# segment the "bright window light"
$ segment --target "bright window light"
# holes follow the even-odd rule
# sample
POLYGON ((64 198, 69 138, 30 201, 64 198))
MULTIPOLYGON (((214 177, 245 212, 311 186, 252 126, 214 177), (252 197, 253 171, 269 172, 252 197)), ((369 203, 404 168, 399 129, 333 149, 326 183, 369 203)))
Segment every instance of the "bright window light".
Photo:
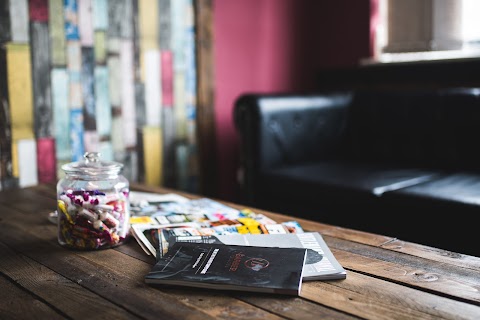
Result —
MULTIPOLYGON (((459 28, 458 38, 461 42, 460 47, 448 49, 436 49, 414 51, 405 49, 406 51, 388 52, 384 49, 389 42, 388 35, 388 13, 389 1, 387 0, 379 0, 378 15, 378 24, 376 28, 375 51, 373 58, 362 59, 361 64, 409 62, 469 58, 480 58, 480 20, 478 16, 480 9, 480 0, 434 0, 430 2, 432 11, 439 6, 444 8, 453 5, 460 9, 459 14, 456 19, 461 19, 461 21, 457 21, 459 28)), ((408 13, 407 17, 418 15, 416 20, 425 21, 419 12, 418 2, 412 2, 412 6, 411 10, 403 11, 408 13)), ((433 29, 442 31, 443 22, 444 16, 436 16, 436 20, 432 18, 432 23, 438 22, 435 26, 432 24, 433 29)), ((402 20, 402 25, 397 25, 393 24, 392 28, 403 28, 405 20, 402 20)), ((453 29, 443 27, 443 30, 448 32, 453 29)), ((454 20, 450 20, 451 25, 455 25, 454 20)), ((450 12, 449 10, 443 9, 443 12, 450 12)), ((439 12, 437 11, 431 15, 435 15, 439 12)), ((416 33, 421 35, 421 30, 416 33)), ((403 1, 401 0, 389 0, 391 1, 403 1)), ((412 41, 416 41, 415 37, 412 41)))
POLYGON ((462 17, 463 38, 467 46, 475 42, 478 47, 480 44, 480 20, 478 16, 480 9, 480 1, 476 0, 463 0, 462 17))

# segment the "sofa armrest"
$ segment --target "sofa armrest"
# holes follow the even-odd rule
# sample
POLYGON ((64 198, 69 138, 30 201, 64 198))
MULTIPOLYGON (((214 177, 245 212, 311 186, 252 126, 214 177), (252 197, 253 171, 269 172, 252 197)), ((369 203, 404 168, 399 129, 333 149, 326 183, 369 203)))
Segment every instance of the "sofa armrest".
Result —
POLYGON ((240 138, 240 151, 241 183, 248 194, 254 193, 255 183, 259 176, 268 169, 292 164, 310 162, 337 157, 344 135, 348 108, 352 100, 352 92, 338 92, 329 94, 307 95, 283 94, 243 94, 235 101, 234 110, 234 118, 235 126, 240 138))

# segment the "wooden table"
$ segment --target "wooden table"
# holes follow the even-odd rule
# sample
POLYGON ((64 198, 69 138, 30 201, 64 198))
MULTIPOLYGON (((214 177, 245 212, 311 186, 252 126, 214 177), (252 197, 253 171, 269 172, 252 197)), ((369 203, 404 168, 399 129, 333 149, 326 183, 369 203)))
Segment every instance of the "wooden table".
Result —
MULTIPOLYGON (((47 220, 47 214, 55 209, 56 202, 55 187, 51 185, 41 185, 31 188, 0 192, 0 319, 99 319, 213 319, 357 319, 480 319, 480 258, 454 253, 373 234, 297 219, 305 230, 320 232, 336 257, 348 272, 346 280, 304 282, 300 297, 181 288, 152 287, 145 284, 143 278, 153 265, 154 259, 144 253, 133 239, 126 244, 113 249, 94 251, 73 251, 58 246, 55 226, 47 220)), ((257 212, 266 214, 278 222, 292 220, 292 217, 252 209, 257 212)), ((172 190, 137 186, 131 188, 145 191, 172 192, 172 190)), ((472 241, 480 242, 473 234, 472 241)))

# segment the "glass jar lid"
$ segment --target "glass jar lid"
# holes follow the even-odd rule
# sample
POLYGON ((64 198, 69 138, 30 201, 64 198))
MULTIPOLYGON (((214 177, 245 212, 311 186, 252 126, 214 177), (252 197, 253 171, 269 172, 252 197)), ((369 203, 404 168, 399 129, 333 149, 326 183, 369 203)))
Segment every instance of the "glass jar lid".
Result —
POLYGON ((123 164, 117 162, 111 161, 100 161, 100 152, 86 152, 83 156, 85 160, 83 161, 73 162, 63 165, 62 168, 67 174, 80 175, 86 175, 93 176, 118 174, 121 170, 123 168, 123 164))

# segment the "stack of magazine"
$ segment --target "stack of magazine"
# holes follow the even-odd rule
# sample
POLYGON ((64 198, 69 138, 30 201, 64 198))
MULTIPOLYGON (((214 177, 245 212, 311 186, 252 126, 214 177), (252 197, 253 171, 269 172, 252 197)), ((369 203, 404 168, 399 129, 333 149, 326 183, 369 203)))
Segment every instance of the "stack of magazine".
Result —
POLYGON ((208 198, 189 199, 175 193, 161 194, 132 191, 130 195, 131 211, 131 233, 145 252, 156 258, 156 264, 145 278, 147 284, 165 284, 230 290, 253 291, 299 295, 302 281, 346 279, 346 272, 336 259, 322 237, 318 232, 305 232, 296 220, 278 223, 262 214, 255 213, 248 209, 239 210, 208 198))

